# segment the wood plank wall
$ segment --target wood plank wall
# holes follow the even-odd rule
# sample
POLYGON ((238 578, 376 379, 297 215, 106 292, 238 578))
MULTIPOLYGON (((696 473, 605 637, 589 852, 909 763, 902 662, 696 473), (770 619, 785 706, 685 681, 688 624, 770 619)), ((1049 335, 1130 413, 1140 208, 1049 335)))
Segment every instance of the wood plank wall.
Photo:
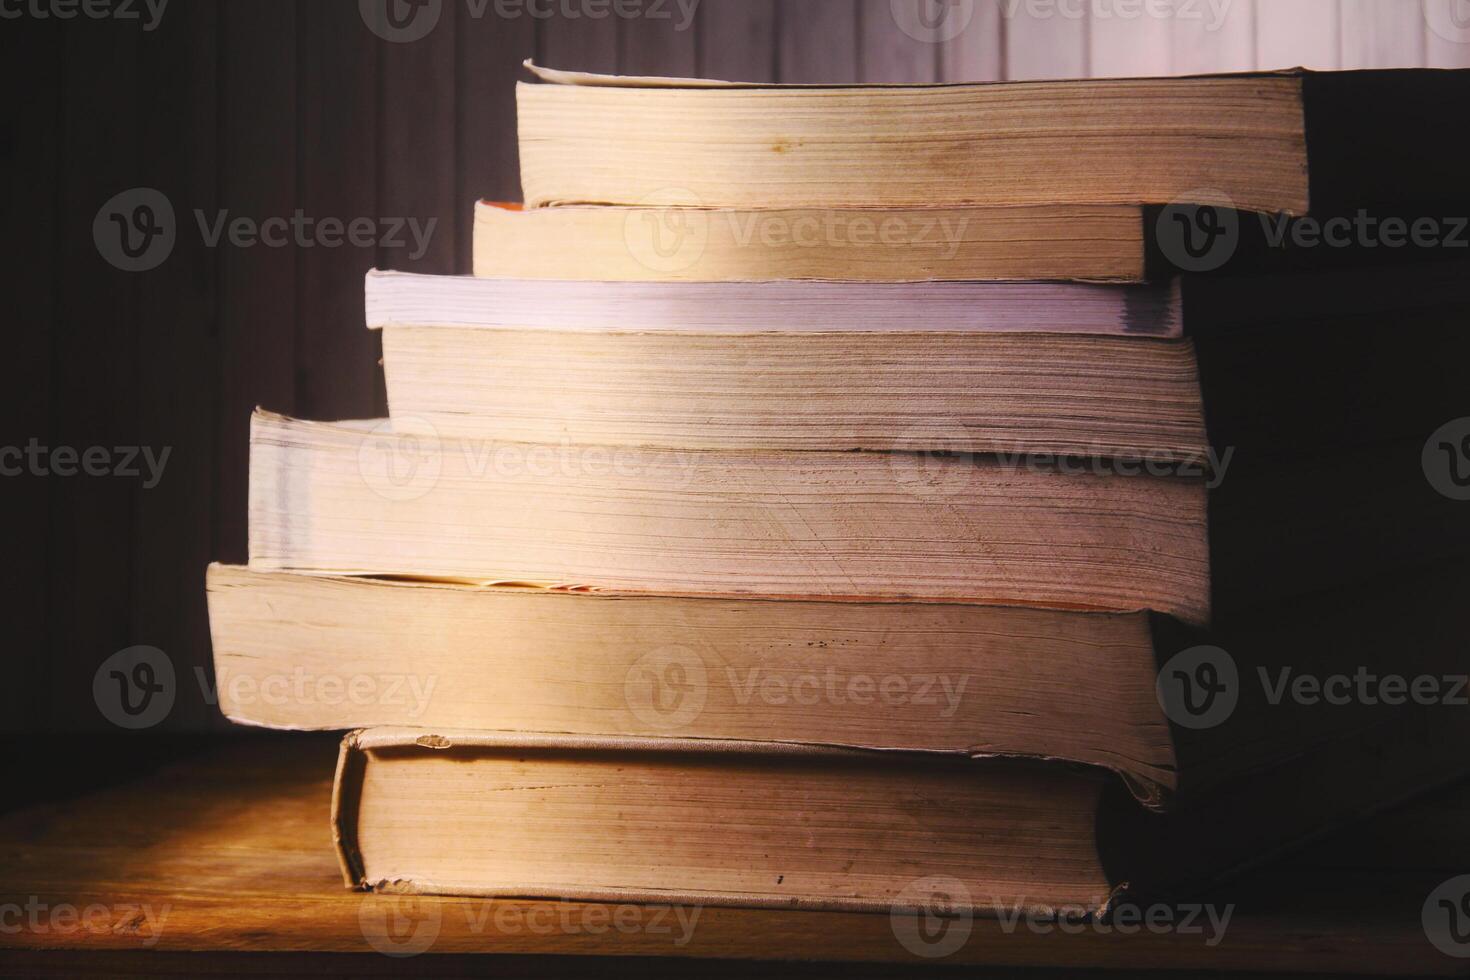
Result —
POLYGON ((691 1, 657 0, 663 17, 582 16, 610 8, 605 0, 428 0, 439 19, 425 38, 408 43, 386 43, 367 28, 357 0, 175 0, 151 30, 139 22, 27 16, 0 23, 8 42, 3 132, 9 383, 3 387, 4 446, 145 447, 170 453, 161 483, 146 489, 138 478, 26 476, 0 478, 5 494, 10 683, 0 686, 0 722, 10 731, 107 729, 92 697, 92 676, 109 654, 137 643, 160 647, 173 661, 179 691, 165 726, 194 730, 223 724, 205 696, 209 649, 202 590, 204 564, 245 557, 247 419, 254 405, 320 418, 371 416, 385 409, 376 338, 362 327, 361 276, 370 265, 446 273, 469 269, 471 201, 518 198, 512 86, 522 58, 582 69, 789 81, 916 81, 1143 74, 1307 66, 1319 68, 1470 64, 1470 46, 1437 31, 1420 0, 1176 0, 1176 17, 1130 16, 1142 0, 702 0, 691 1), (292 216, 298 210, 312 219, 397 218, 437 222, 425 248, 394 240, 334 247, 209 247, 199 221, 292 216), (93 219, 110 196, 137 186, 159 189, 176 211, 177 243, 162 266, 126 273, 105 262, 94 244, 93 219))

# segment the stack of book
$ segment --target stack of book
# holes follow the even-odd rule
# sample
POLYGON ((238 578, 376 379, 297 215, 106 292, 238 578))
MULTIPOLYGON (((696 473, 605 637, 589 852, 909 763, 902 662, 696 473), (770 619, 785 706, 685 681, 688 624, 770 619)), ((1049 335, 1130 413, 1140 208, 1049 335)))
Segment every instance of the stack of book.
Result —
POLYGON ((1460 73, 1400 72, 925 86, 805 87, 605 77, 538 70, 518 91, 524 206, 477 206, 473 278, 370 272, 365 283, 368 326, 382 333, 390 419, 309 423, 259 411, 252 422, 248 567, 211 567, 208 584, 220 705, 235 722, 289 729, 345 729, 332 822, 347 883, 370 890, 886 910, 942 892, 948 906, 1105 914, 1121 901, 1174 896, 1463 771, 1464 710, 1453 707, 1470 536, 1456 437, 1430 435, 1467 414, 1465 269, 1427 246, 1384 257, 1363 246, 1279 256, 1266 215, 1442 215, 1461 202, 1459 134, 1433 117, 1467 88, 1460 73), (1418 692, 1430 677, 1440 698, 1383 696, 1394 677, 1418 692))

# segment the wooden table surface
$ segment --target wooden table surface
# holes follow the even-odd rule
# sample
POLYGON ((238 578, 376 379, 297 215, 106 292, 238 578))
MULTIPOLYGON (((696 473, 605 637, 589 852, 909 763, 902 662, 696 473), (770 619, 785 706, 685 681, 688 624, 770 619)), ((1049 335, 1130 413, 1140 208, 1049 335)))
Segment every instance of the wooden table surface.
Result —
POLYGON ((1030 968, 1051 967, 1072 977, 1082 968, 1237 971, 1447 975, 1470 974, 1470 958, 1452 958, 1430 944, 1420 918, 1430 892, 1449 877, 1470 871, 1470 784, 1452 787, 1223 887, 1205 900, 1230 917, 1222 932, 1201 915, 1191 927, 1175 909, 1177 928, 1123 935, 1087 927, 1067 932, 983 918, 948 924, 964 940, 946 957, 924 958, 904 946, 889 915, 714 908, 668 908, 545 901, 391 897, 354 893, 342 887, 328 830, 328 804, 336 739, 302 735, 239 737, 111 788, 10 811, 0 820, 0 971, 7 975, 196 975, 225 972, 276 976, 393 975, 563 976, 635 969, 642 975, 746 976, 751 958, 829 963, 779 966, 782 975, 890 976, 945 965, 988 965, 983 976, 1036 975, 1030 968))

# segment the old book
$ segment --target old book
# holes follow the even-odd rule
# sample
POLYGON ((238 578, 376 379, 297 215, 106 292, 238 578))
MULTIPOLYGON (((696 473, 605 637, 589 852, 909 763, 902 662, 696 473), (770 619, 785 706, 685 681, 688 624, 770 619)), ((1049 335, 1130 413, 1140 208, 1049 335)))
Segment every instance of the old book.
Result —
POLYGON ((750 209, 679 207, 679 195, 671 195, 664 205, 621 208, 578 206, 523 209, 519 206, 481 202, 476 205, 473 244, 475 275, 507 278, 624 281, 752 281, 793 279, 881 281, 1065 280, 1137 282, 1144 278, 1146 251, 1142 210, 1138 207, 1085 205, 984 208, 971 207, 750 209))
POLYGON ((380 725, 795 742, 969 754, 1056 756, 1117 769, 1155 803, 1176 787, 1174 754, 1155 692, 1154 626, 1148 613, 1079 613, 1037 608, 935 603, 789 601, 634 595, 575 595, 539 590, 291 574, 215 565, 208 572, 208 595, 220 708, 234 722, 292 729, 339 729, 380 725), (317 696, 320 677, 357 678, 373 692, 317 696))
POLYGON ((1014 760, 957 760, 907 754, 694 739, 618 739, 391 728, 353 732, 343 742, 333 800, 334 833, 346 885, 392 892, 867 910, 964 910, 990 916, 1028 912, 1073 917, 1106 916, 1128 902, 1191 894, 1220 876, 1461 774, 1464 712, 1407 712, 1367 732, 1324 745, 1188 809, 1162 814, 1144 810, 1115 782, 1093 768, 1014 760))
POLYGON ((1161 78, 880 86, 794 86, 615 77, 533 68, 541 82, 517 85, 521 172, 527 206, 570 203, 658 205, 675 193, 686 205, 735 208, 883 207, 1202 203, 1254 211, 1291 213, 1414 202, 1440 206, 1467 198, 1455 161, 1464 157, 1466 134, 1444 124, 1441 106, 1465 101, 1470 75, 1452 71, 1300 72, 1161 78))
POLYGON ((368 325, 423 324, 510 329, 527 324, 572 332, 759 334, 785 331, 805 335, 829 333, 1053 333, 1086 335, 1179 337, 1182 331, 1179 300, 1169 284, 1117 286, 1077 283, 1017 282, 974 283, 814 281, 724 282, 609 282, 580 280, 572 276, 557 281, 428 275, 371 269, 365 279, 365 306, 368 325))
POLYGON ((427 576, 558 588, 844 598, 974 599, 1109 608, 1154 608, 1199 623, 1210 616, 1204 482, 1171 476, 1068 473, 1044 466, 1008 465, 992 459, 847 452, 713 452, 442 438, 413 428, 411 420, 332 424, 300 421, 258 411, 251 421, 250 563, 262 569, 427 576))
POLYGON ((1452 610, 1467 578, 1457 567, 1409 580, 1325 593, 1262 611, 1233 630, 1205 635, 1148 612, 1109 613, 980 604, 810 601, 565 593, 519 588, 484 588, 440 582, 331 577, 211 566, 208 593, 219 706, 235 722, 296 730, 394 726, 799 743, 974 756, 994 755, 1065 759, 1115 771, 1146 806, 1168 808, 1305 751, 1314 745, 1383 722, 1385 705, 1303 704, 1271 697, 1275 677, 1350 675, 1357 664, 1375 676, 1440 677, 1458 669, 1458 624, 1452 610), (1184 704, 1177 670, 1198 667, 1188 656, 1208 642, 1231 705, 1197 729, 1184 704))
POLYGON ((383 331, 384 367, 392 415, 420 417, 438 430, 524 441, 571 439, 577 442, 693 448, 848 449, 1101 453, 1203 462, 1208 450, 1192 345, 1179 339, 1179 299, 1168 287, 1111 288, 1073 284, 639 283, 534 282, 373 272, 366 279, 367 323, 383 331))
POLYGON ((1048 283, 607 283, 443 277, 374 272, 366 277, 366 322, 381 331, 390 414, 413 417, 438 431, 516 441, 561 441, 701 449, 858 449, 964 453, 1045 453, 1124 457, 1219 466, 1227 454, 1300 456, 1390 439, 1424 438, 1447 419, 1470 413, 1456 370, 1470 353, 1463 263, 1438 263, 1411 267, 1184 278, 1169 286, 1119 287, 1048 283))

